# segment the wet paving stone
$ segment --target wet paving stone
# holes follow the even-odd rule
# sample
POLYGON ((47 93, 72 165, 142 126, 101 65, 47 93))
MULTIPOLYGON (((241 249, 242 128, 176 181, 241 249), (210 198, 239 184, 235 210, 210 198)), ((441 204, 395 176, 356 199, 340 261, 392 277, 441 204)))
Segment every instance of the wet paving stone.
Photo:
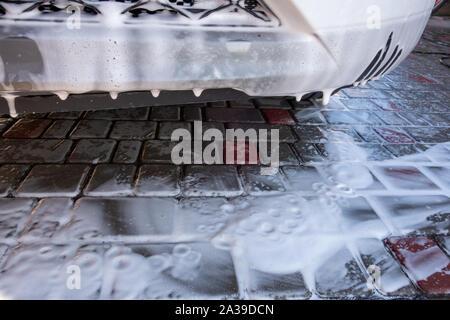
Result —
POLYGON ((150 121, 116 121, 114 125, 110 134, 110 138, 117 139, 123 139, 128 140, 139 139, 146 140, 155 139, 156 133, 157 123, 150 121))
POLYGON ((84 112, 80 111, 72 111, 70 112, 53 112, 49 114, 48 118, 53 119, 77 119, 81 117, 84 112))
POLYGON ((235 129, 233 130, 241 129, 245 132, 251 129, 256 130, 258 134, 259 141, 271 141, 272 137, 272 130, 278 130, 279 140, 281 142, 293 143, 297 141, 297 139, 293 133, 290 126, 280 125, 256 124, 227 123, 226 126, 227 129, 235 129), (265 137, 260 134, 260 130, 266 130, 267 136, 266 140, 265 137))
POLYGON ((431 181, 416 168, 412 167, 384 167, 376 166, 373 170, 377 176, 389 186, 394 189, 417 190, 429 190, 438 189, 436 185, 431 181))
POLYGON ((154 197, 163 196, 177 196, 180 192, 180 187, 181 167, 170 165, 145 165, 140 167, 138 177, 137 179, 135 192, 137 196, 156 196, 154 197))
POLYGON ((365 268, 373 276, 373 287, 382 294, 393 297, 410 297, 418 294, 406 275, 402 271, 399 263, 392 258, 383 245, 384 244, 377 239, 361 239, 356 244, 365 268))
POLYGON ((142 143, 140 141, 132 140, 123 140, 118 143, 118 146, 114 156, 113 161, 115 163, 132 164, 136 162, 139 156, 140 151, 142 143))
POLYGON ((236 167, 228 165, 224 166, 213 165, 211 166, 187 166, 185 170, 184 184, 185 186, 184 194, 187 196, 221 196, 232 197, 241 195, 243 191, 240 181, 239 181, 236 167))
POLYGON ((171 140, 172 135, 176 129, 183 129, 189 131, 187 132, 191 132, 191 123, 183 122, 161 122, 159 126, 159 128, 158 139, 165 140, 171 140))
POLYGON ((322 155, 320 153, 314 144, 310 143, 307 143, 299 142, 294 144, 294 148, 301 159, 302 159, 303 163, 318 162, 322 161, 323 159, 322 155))
POLYGON ((0 289, 8 296, 17 299, 124 299, 223 299, 237 297, 237 283, 231 258, 228 253, 214 248, 209 244, 193 243, 191 244, 163 245, 94 245, 81 247, 72 245, 59 246, 47 244, 16 247, 9 251, 1 270, 6 277, 0 278, 0 289), (68 266, 75 266, 84 271, 85 286, 78 290, 67 289, 67 270, 68 266), (217 270, 221 270, 221 277, 217 277, 217 270), (52 262, 58 257, 57 263, 52 262), (135 286, 128 285, 135 282, 135 286))
POLYGON ((314 167, 303 166, 299 167, 283 167, 283 171, 287 178, 288 185, 290 190, 294 190, 298 192, 305 192, 309 194, 314 193, 314 185, 319 183, 323 183, 324 181, 322 177, 318 171, 314 167))
POLYGON ((253 195, 263 195, 283 192, 287 190, 286 189, 281 174, 279 173, 269 176, 265 176, 261 174, 261 166, 243 166, 242 169, 243 180, 245 185, 245 189, 248 194, 253 195))
POLYGON ((299 109, 294 112, 294 116, 298 123, 306 125, 319 125, 326 124, 326 120, 324 116, 321 112, 321 111, 315 108, 310 108, 306 109, 302 108, 303 109, 299 109))
POLYGON ((80 120, 70 135, 72 139, 89 138, 106 138, 112 124, 110 121, 102 120, 80 120))
POLYGON ((53 139, 49 140, 39 139, 4 139, 0 141, 0 163, 56 163, 64 161, 64 160, 72 145, 72 140, 57 140, 53 139))
POLYGON ((180 120, 181 113, 179 107, 171 106, 166 106, 162 107, 152 107, 150 115, 150 120, 159 121, 176 121, 180 120))
POLYGON ((85 195, 90 196, 112 197, 113 196, 125 196, 133 194, 134 180, 136 169, 136 167, 132 165, 118 165, 109 164, 105 165, 99 165, 95 167, 93 174, 84 192, 85 195))
POLYGON ((433 196, 421 195, 420 197, 408 195, 406 196, 387 196, 375 197, 373 203, 377 206, 377 211, 385 217, 384 220, 393 229, 397 232, 401 232, 405 234, 428 235, 437 234, 449 234, 450 230, 450 199, 445 196, 433 196))
POLYGON ((44 119, 21 119, 15 123, 11 128, 6 131, 3 135, 4 138, 30 138, 30 139, 34 138, 38 138, 43 132, 50 124, 52 120, 44 119))
POLYGON ((24 165, 2 165, 0 168, 0 196, 5 197, 11 192, 15 189, 25 176, 30 166, 24 165))
POLYGON ((357 263, 353 258, 351 254, 347 249, 343 248, 332 255, 318 268, 315 274, 316 290, 321 297, 332 298, 362 298, 369 297, 372 293, 367 286, 367 281, 359 268, 357 263))
POLYGON ((403 265, 422 291, 429 294, 441 294, 450 292, 450 259, 437 245, 432 239, 424 237, 416 238, 387 238, 386 243, 403 265))
POLYGON ((94 163, 92 164, 109 162, 114 148, 117 142, 113 140, 101 139, 83 139, 78 142, 69 158, 69 162, 74 163, 94 163))
POLYGON ((260 110, 254 109, 240 109, 236 108, 232 109, 226 108, 227 109, 217 108, 205 108, 205 116, 207 121, 224 122, 231 122, 254 123, 265 123, 265 121, 261 114, 260 110))
POLYGON ((276 300, 284 299, 307 299, 311 297, 311 293, 307 287, 300 272, 286 275, 278 275, 255 270, 250 270, 249 282, 250 282, 249 288, 250 294, 249 293, 251 299, 278 299, 276 300))
POLYGON ((171 157, 172 150, 179 143, 177 142, 162 141, 156 140, 154 141, 146 141, 143 148, 142 162, 146 163, 167 164, 173 164, 171 157))
POLYGON ((87 113, 86 118, 89 119, 113 120, 147 120, 149 112, 149 108, 130 108, 126 109, 104 110, 91 111, 87 113))
POLYGON ((44 138, 56 138, 61 139, 66 138, 66 137, 70 131, 73 126, 75 122, 74 120, 55 120, 50 126, 44 133, 42 136, 44 138))
POLYGON ((443 143, 448 142, 450 135, 450 128, 433 128, 429 127, 423 128, 416 127, 414 128, 407 128, 406 131, 417 141, 423 143, 443 143))
POLYGON ((186 121, 201 121, 202 119, 202 109, 199 107, 192 107, 187 106, 183 107, 183 120, 186 121))
POLYGON ((31 212, 35 204, 35 201, 31 199, 0 199, 0 242, 10 238, 17 238, 24 229, 28 220, 29 220, 31 212))
POLYGON ((39 198, 46 197, 74 197, 78 194, 90 168, 84 165, 35 165, 32 169, 23 182, 18 188, 16 192, 16 197, 35 197, 39 198))

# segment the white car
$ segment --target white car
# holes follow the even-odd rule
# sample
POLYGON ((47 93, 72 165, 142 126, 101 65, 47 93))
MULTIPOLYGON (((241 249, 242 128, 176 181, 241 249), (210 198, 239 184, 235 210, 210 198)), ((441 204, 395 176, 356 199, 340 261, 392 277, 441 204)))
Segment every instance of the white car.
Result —
POLYGON ((435 5, 441 5, 443 1, 427 0, 178 0, 101 1, 95 0, 0 1, 0 95, 6 99, 0 102, 0 111, 16 114, 16 96, 48 96, 47 103, 28 104, 24 111, 45 111, 81 108, 78 95, 89 93, 91 104, 81 104, 86 108, 127 107, 174 102, 174 93, 182 96, 182 101, 221 96, 220 89, 233 89, 234 94, 254 96, 291 96, 299 99, 318 94, 326 104, 331 94, 344 87, 355 86, 381 77, 393 69, 413 50, 420 38, 435 5), (107 92, 112 99, 105 104, 96 99, 107 92), (140 97, 131 99, 129 93, 140 93, 140 97), (112 102, 119 97, 120 104, 112 102))

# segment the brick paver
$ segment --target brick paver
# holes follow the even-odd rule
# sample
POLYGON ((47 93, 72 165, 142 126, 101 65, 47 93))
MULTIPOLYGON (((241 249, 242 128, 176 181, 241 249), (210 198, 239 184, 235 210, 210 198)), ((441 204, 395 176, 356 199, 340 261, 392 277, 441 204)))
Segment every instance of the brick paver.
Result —
MULTIPOLYGON (((218 101, 162 107, 149 105, 145 108, 21 115, 16 119, 0 116, 0 292, 5 296, 15 298, 51 298, 230 299, 389 298, 449 298, 450 290, 450 108, 448 104, 448 69, 440 64, 436 56, 415 53, 395 70, 377 81, 355 88, 344 89, 325 106, 314 100, 297 102, 293 98, 256 98, 245 101, 218 101), (195 121, 202 121, 203 131, 214 128, 225 134, 225 129, 266 130, 280 130, 279 169, 273 176, 262 175, 262 164, 173 165, 170 154, 177 143, 170 141, 172 132, 180 127, 192 133, 195 121), (82 268, 85 286, 79 290, 66 290, 66 266, 75 263, 82 268)), ((437 30, 426 30, 428 37, 440 37, 441 44, 449 42, 437 30)), ((423 41, 421 47, 435 46, 446 51, 446 46, 423 41)))

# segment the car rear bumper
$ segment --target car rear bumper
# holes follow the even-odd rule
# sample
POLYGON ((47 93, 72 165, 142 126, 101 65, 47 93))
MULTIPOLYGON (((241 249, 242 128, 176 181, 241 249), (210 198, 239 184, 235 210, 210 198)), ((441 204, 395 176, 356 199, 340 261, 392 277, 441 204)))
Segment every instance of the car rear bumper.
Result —
POLYGON ((119 92, 136 91, 151 91, 155 97, 163 90, 192 90, 199 96, 203 89, 233 88, 253 96, 301 96, 308 93, 322 91, 327 95, 338 88, 374 79, 394 69, 415 47, 425 27, 435 0, 339 0, 293 0, 289 1, 267 0, 254 10, 245 10, 244 1, 216 0, 202 0, 198 2, 209 9, 199 13, 179 9, 169 0, 162 0, 134 8, 137 18, 132 17, 129 3, 86 1, 87 11, 98 10, 96 15, 77 10, 86 8, 73 1, 57 2, 59 11, 44 14, 37 8, 23 12, 31 3, 15 4, 0 2, 4 9, 0 11, 0 94, 5 95, 34 95, 55 93, 64 99, 69 94, 92 92, 110 92, 114 99, 119 92), (170 10, 169 4, 178 11, 156 11, 170 10))

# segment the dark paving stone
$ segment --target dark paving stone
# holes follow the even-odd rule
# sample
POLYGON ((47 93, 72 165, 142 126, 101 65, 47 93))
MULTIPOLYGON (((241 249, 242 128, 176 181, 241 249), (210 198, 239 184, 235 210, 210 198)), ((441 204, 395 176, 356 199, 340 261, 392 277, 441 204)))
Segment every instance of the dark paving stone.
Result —
POLYGON ((320 153, 314 144, 310 143, 299 142, 294 144, 294 148, 301 159, 304 163, 322 161, 323 159, 322 155, 320 153))
POLYGON ((405 133, 405 132, 398 128, 392 127, 387 128, 385 127, 377 127, 373 129, 383 138, 383 139, 389 143, 399 143, 410 144, 414 143, 414 140, 405 133))
POLYGON ((48 118, 53 119, 77 119, 81 117, 84 112, 80 111, 73 111, 71 112, 53 112, 49 114, 48 118))
POLYGON ((185 107, 187 106, 183 107, 183 120, 186 121, 201 121, 202 119, 202 109, 198 107, 185 107))
POLYGON ((32 139, 34 138, 38 138, 43 132, 50 124, 52 120, 44 119, 20 119, 10 128, 3 134, 3 137, 8 138, 28 138, 32 139))
POLYGON ((88 112, 86 116, 87 119, 93 119, 116 120, 147 120, 149 111, 149 108, 129 108, 125 109, 101 110, 88 112))
POLYGON ((131 164, 136 162, 139 156, 140 151, 142 143, 139 141, 133 140, 127 141, 129 140, 125 140, 119 142, 116 152, 113 159, 113 162, 116 163, 131 164))
POLYGON ((111 121, 101 120, 80 120, 70 135, 72 139, 89 138, 106 138, 112 123, 111 121))
POLYGON ((178 129, 183 129, 187 130, 191 133, 191 123, 183 122, 162 122, 159 124, 159 128, 158 139, 165 140, 171 140, 171 137, 174 131, 178 129))
POLYGON ((260 110, 254 109, 244 109, 232 108, 234 109, 228 108, 223 109, 221 108, 205 108, 205 116, 207 121, 224 122, 230 122, 253 123, 265 123, 265 121, 261 114, 260 110))
POLYGON ((117 139, 126 139, 130 140, 135 139, 144 140, 151 139, 155 139, 157 123, 152 121, 116 121, 110 134, 110 138, 117 139))
POLYGON ((255 108, 255 105, 253 101, 251 100, 245 100, 241 101, 228 101, 229 106, 232 108, 255 108))
POLYGON ((179 142, 176 142, 155 140, 153 141, 146 141, 143 150, 142 158, 142 162, 146 163, 165 164, 173 164, 171 157, 171 153, 173 149, 179 142))
POLYGON ((171 106, 165 106, 161 107, 152 107, 150 115, 150 120, 161 121, 179 121, 180 119, 180 109, 179 107, 171 106))
POLYGON ((283 109, 292 109, 291 105, 287 100, 279 98, 272 98, 269 97, 265 98, 260 98, 256 100, 256 104, 257 104, 259 108, 263 109, 267 108, 272 109, 270 108, 283 109))
POLYGON ((55 120, 46 131, 42 136, 44 138, 58 138, 60 139, 65 138, 70 131, 73 126, 75 122, 74 120, 55 120))
POLYGON ((76 163, 94 163, 92 164, 109 162, 114 148, 117 142, 113 140, 103 139, 81 139, 77 144, 74 150, 69 158, 69 162, 76 163))
POLYGON ((30 166, 24 165, 11 165, 2 165, 0 168, 0 196, 5 197, 11 192, 15 189, 22 180, 27 172, 30 166))
POLYGON ((11 139, 13 140, 4 139, 0 141, 0 163, 56 163, 64 161, 66 155, 70 150, 72 143, 70 140, 62 140, 26 139, 11 139))
POLYGON ((136 167, 132 165, 124 165, 109 164, 105 165, 100 165, 96 166, 92 176, 84 192, 85 195, 90 196, 112 197, 113 196, 127 196, 133 194, 135 171, 136 173, 136 167))
POLYGON ((358 110, 375 111, 379 111, 380 109, 376 103, 370 100, 364 99, 349 99, 345 100, 341 100, 347 108, 351 110, 358 110))
POLYGON ((79 192, 89 170, 89 167, 84 165, 39 165, 34 166, 24 181, 16 191, 16 196, 21 197, 75 197, 79 192))
POLYGON ((409 125, 409 122, 399 116, 394 112, 380 111, 382 112, 375 112, 375 113, 377 116, 379 118, 385 123, 388 125, 397 125, 401 126, 405 125, 409 125))

